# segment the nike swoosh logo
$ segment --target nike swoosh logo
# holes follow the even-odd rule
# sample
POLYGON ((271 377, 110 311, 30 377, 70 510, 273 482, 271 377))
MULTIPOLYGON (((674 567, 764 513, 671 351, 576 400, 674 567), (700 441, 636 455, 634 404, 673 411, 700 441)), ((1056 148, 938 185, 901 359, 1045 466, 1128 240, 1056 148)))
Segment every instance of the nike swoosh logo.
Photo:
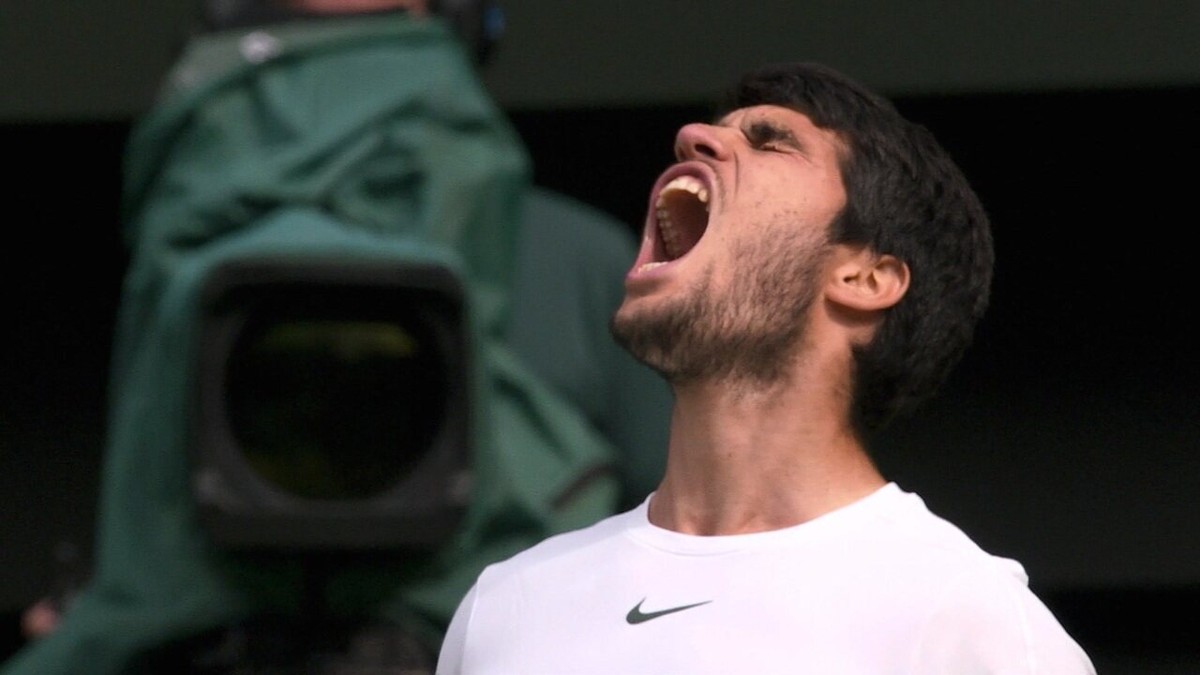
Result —
POLYGON ((626 617, 626 621, 631 625, 635 625, 670 614, 693 608, 710 603, 711 601, 706 601, 650 612, 642 612, 641 607, 645 600, 644 597, 635 607, 630 610, 626 617))

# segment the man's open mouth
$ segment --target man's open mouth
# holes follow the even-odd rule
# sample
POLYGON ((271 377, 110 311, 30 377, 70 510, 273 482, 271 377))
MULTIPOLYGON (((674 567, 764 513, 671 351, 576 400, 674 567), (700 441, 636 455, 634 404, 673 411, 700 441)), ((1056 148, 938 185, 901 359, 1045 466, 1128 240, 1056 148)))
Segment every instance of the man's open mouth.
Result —
POLYGON ((701 179, 692 175, 682 175, 674 178, 664 185, 656 198, 654 219, 656 235, 652 261, 642 267, 646 269, 676 260, 688 253, 702 237, 708 224, 709 201, 709 188, 701 179))

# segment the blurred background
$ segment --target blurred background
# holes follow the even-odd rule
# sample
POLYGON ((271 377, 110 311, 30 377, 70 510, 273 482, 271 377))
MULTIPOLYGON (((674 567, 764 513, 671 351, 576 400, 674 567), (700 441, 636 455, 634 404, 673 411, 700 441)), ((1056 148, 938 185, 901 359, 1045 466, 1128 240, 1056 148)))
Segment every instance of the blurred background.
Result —
MULTIPOLYGON (((1194 272, 1190 267, 1200 128, 1200 4, 1190 0, 907 2, 665 0, 642 2, 503 0, 506 32, 481 76, 526 142, 539 184, 578 197, 640 230, 649 185, 671 158, 672 133, 684 122, 707 117, 710 102, 737 73, 766 61, 818 60, 839 68, 892 97, 908 116, 927 125, 956 157, 991 212, 999 254, 993 304, 973 349, 941 398, 893 432, 878 448, 883 468, 994 552, 1023 561, 1035 587, 1095 658, 1101 673, 1200 673, 1200 630, 1184 618, 1200 603, 1200 363, 1193 342, 1194 272)), ((134 119, 151 106, 159 83, 193 26, 196 8, 188 0, 130 1, 0 2, 0 144, 7 205, 0 256, 4 305, 0 374, 0 608, 17 612, 88 564, 106 414, 105 382, 115 314, 128 257, 120 241, 118 206, 123 146, 134 119)))

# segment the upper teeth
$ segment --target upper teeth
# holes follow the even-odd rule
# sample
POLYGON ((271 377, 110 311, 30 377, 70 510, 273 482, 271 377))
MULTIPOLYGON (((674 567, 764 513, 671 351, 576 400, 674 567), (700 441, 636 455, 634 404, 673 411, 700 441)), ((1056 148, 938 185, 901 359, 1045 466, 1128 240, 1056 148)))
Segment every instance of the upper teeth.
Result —
POLYGON ((656 202, 656 212, 660 235, 666 253, 673 259, 679 257, 682 253, 679 248, 678 237, 671 220, 669 211, 666 207, 666 195, 676 191, 685 191, 694 195, 704 206, 706 213, 709 208, 709 193, 705 185, 697 178, 685 175, 674 178, 665 185, 659 193, 656 202))
POLYGON ((662 189, 659 194, 656 205, 660 210, 665 207, 665 202, 664 197, 667 193, 678 190, 686 191, 696 195, 699 200, 705 205, 707 211, 708 199, 708 191, 704 184, 698 179, 692 176, 684 175, 675 178, 666 184, 662 189))

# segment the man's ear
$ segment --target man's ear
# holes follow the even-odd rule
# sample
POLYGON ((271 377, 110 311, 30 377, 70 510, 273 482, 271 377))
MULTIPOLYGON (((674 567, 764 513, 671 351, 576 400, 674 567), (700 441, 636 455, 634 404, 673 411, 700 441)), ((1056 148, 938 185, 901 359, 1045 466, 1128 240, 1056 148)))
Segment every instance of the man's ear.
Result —
POLYGON ((905 294, 909 285, 910 273, 907 264, 890 254, 878 254, 865 247, 853 249, 842 248, 827 283, 826 296, 832 301, 849 309, 861 311, 874 311, 888 308, 898 303, 905 294))

